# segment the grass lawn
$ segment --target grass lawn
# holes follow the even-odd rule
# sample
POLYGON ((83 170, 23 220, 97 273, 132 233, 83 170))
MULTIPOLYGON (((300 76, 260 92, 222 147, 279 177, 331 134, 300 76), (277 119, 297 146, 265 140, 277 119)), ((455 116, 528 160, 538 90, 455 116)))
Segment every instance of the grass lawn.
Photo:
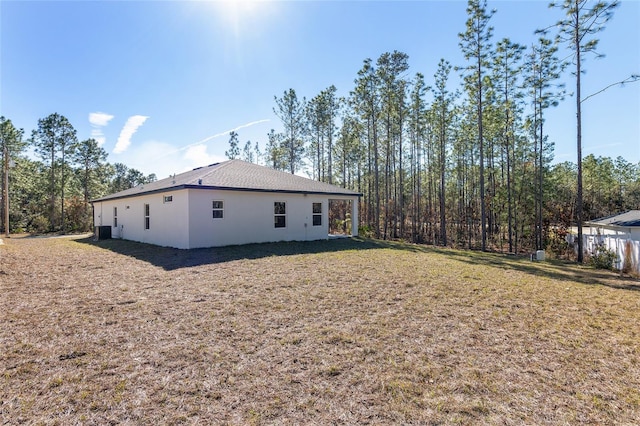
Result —
POLYGON ((10 238, 0 248, 0 419, 2 424, 578 424, 637 424, 640 418, 640 282, 609 272, 553 262, 537 263, 509 256, 355 239, 183 251, 115 240, 97 242, 80 238, 10 238))

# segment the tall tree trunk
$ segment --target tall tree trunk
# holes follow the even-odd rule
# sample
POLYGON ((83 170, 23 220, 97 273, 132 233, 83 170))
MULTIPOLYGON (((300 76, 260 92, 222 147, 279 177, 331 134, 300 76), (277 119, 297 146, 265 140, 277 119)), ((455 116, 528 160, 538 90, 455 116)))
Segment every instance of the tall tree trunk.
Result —
POLYGON ((513 222, 512 199, 511 165, 511 160, 510 145, 509 136, 507 133, 506 154, 507 195, 508 236, 509 253, 513 253, 513 222))
POLYGON ((539 153, 540 157, 539 166, 538 185, 539 191, 538 200, 539 200, 537 216, 538 220, 537 226, 538 230, 538 250, 544 250, 544 239, 543 216, 544 193, 543 184, 544 162, 544 153, 543 151, 544 143, 542 108, 540 109, 540 138, 539 153))
MULTIPOLYGON (((576 62, 576 105, 577 127, 577 195, 576 216, 578 231, 578 263, 583 263, 583 232, 582 228, 583 220, 583 198, 582 165, 581 122, 581 53, 579 31, 575 30, 576 62)), ((579 12, 577 8, 577 0, 576 3, 576 26, 578 29, 578 16, 579 12)))
POLYGON ((400 224, 400 238, 406 238, 405 231, 405 214, 404 197, 403 154, 403 145, 402 130, 403 122, 402 105, 400 105, 399 122, 399 137, 398 141, 399 159, 398 167, 399 181, 399 202, 400 224))
POLYGON ((4 139, 3 144, 3 184, 2 188, 3 210, 4 225, 5 237, 9 238, 10 231, 9 222, 9 158, 8 141, 4 139))
POLYGON ((50 184, 51 186, 51 197, 50 202, 51 206, 50 217, 50 227, 51 231, 55 231, 55 171, 55 142, 52 142, 51 155, 51 180, 50 184))
POLYGON ((446 186, 445 183, 446 161, 446 133, 444 127, 445 116, 442 120, 440 139, 440 156, 439 160, 440 166, 440 184, 439 193, 440 227, 440 244, 447 247, 446 219, 445 212, 445 190, 446 186))
POLYGON ((61 181, 61 224, 62 234, 66 233, 65 212, 65 186, 66 182, 65 167, 65 145, 63 145, 62 148, 61 181))
MULTIPOLYGON (((482 251, 486 251, 486 242, 487 238, 486 229, 486 217, 485 194, 484 163, 484 149, 483 126, 483 100, 482 65, 481 57, 479 51, 478 56, 477 71, 478 97, 477 108, 479 148, 480 152, 479 156, 480 168, 480 195, 481 221, 482 251)), ((478 45, 481 45, 480 37, 478 37, 478 45)))

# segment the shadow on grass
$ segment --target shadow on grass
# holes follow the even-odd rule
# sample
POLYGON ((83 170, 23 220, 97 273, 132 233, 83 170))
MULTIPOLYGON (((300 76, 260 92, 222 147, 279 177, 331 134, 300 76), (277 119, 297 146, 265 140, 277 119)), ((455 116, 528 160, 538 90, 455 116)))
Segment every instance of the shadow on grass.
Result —
POLYGON ((359 238, 346 238, 312 241, 300 241, 251 244, 210 248, 184 250, 165 247, 125 240, 115 239, 96 241, 91 237, 76 240, 77 242, 98 247, 141 260, 169 271, 182 268, 221 263, 238 260, 246 260, 257 259, 274 256, 286 256, 302 254, 312 254, 353 250, 362 250, 382 248, 389 246, 386 242, 359 238))
POLYGON ((542 262, 533 262, 527 257, 510 255, 492 252, 458 250, 433 247, 430 251, 441 253, 460 261, 475 265, 491 266, 502 269, 510 269, 541 277, 555 280, 577 282, 589 285, 599 285, 617 289, 636 291, 640 291, 640 280, 624 276, 612 271, 597 269, 584 265, 579 265, 572 262, 557 260, 549 260, 542 262))
POLYGON ((312 254, 353 250, 388 249, 421 253, 437 253, 468 264, 504 269, 515 270, 536 276, 555 280, 577 282, 590 285, 600 285, 618 289, 640 291, 640 280, 621 276, 611 271, 599 270, 566 262, 552 260, 543 262, 533 262, 525 257, 497 253, 455 249, 398 242, 360 238, 348 238, 313 241, 265 243, 199 249, 183 250, 124 240, 115 239, 95 241, 90 237, 76 240, 81 243, 88 244, 141 260, 169 271, 182 268, 221 263, 237 260, 248 260, 276 256, 286 256, 302 254, 312 254))

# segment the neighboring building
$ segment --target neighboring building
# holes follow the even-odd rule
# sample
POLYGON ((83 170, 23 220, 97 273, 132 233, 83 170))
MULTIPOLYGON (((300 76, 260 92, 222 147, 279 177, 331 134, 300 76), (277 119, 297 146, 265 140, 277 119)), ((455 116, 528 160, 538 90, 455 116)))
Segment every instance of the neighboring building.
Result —
POLYGON ((633 210, 620 214, 584 222, 585 229, 583 233, 585 253, 594 253, 598 247, 604 247, 616 254, 617 258, 614 263, 614 267, 618 269, 625 269, 636 274, 640 274, 640 210, 633 210), (629 266, 625 263, 629 261, 629 266))
POLYGON ((589 227, 590 228, 583 233, 591 235, 612 235, 623 236, 629 239, 640 241, 640 210, 632 210, 624 213, 584 222, 585 227, 589 227))
POLYGON ((351 236, 358 236, 358 203, 361 193, 239 160, 231 160, 195 169, 178 175, 116 193, 92 201, 95 227, 110 226, 112 237, 184 249, 210 247, 263 242, 316 240, 329 238, 329 212, 334 200, 342 201, 334 206, 348 206, 343 215, 350 218, 351 236))

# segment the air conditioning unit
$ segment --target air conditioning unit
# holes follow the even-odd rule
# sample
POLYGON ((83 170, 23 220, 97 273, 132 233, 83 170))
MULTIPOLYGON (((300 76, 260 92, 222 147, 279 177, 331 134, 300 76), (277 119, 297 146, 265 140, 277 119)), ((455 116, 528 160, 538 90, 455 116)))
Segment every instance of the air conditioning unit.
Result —
POLYGON ((94 233, 94 237, 96 241, 108 239, 112 239, 111 229, 112 231, 111 226, 96 226, 95 229, 94 233))

